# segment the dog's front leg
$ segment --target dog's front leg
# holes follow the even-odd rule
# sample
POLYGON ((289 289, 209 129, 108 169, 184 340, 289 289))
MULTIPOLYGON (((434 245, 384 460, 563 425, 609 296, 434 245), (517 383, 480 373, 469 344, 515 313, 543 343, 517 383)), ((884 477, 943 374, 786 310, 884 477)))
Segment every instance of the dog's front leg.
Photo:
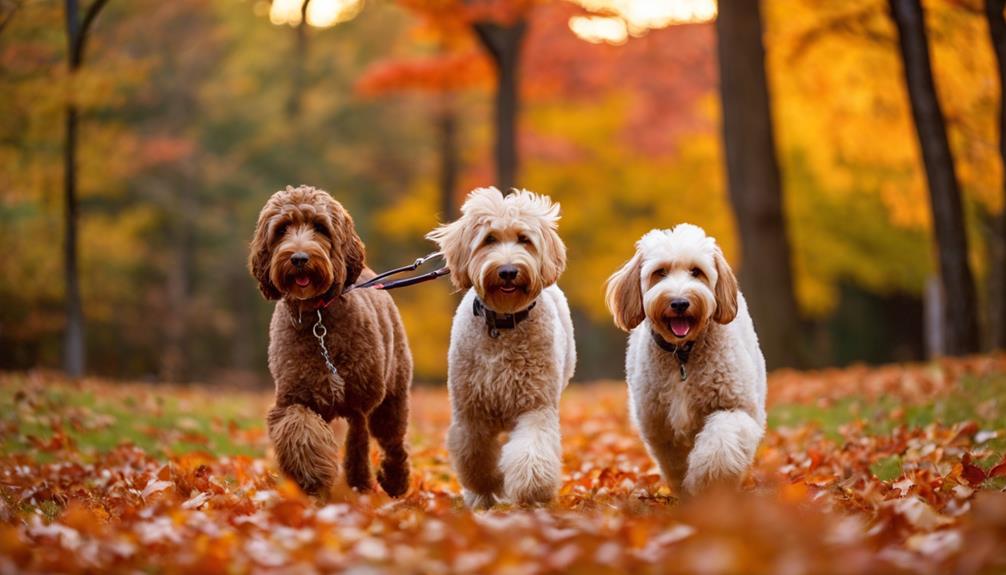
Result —
POLYGON ((290 405, 274 405, 267 416, 268 434, 273 443, 277 460, 282 470, 296 482, 302 490, 310 494, 319 494, 331 486, 339 471, 337 459, 338 447, 336 436, 330 426, 318 413, 303 405, 294 404, 290 405))
POLYGON ((369 441, 370 437, 367 419, 363 414, 353 414, 347 418, 348 428, 346 439, 345 467, 346 479, 349 486, 359 492, 366 492, 372 490, 372 482, 369 461, 369 441))
POLYGON ((752 462, 764 430, 747 412, 736 410, 721 410, 711 414, 706 418, 703 428, 697 435, 692 449, 688 457, 688 467, 683 484, 686 493, 694 495, 712 484, 721 483, 729 485, 737 485, 752 462))
POLYGON ((459 481, 464 489, 463 494, 466 506, 475 509, 489 509, 495 502, 495 496, 502 492, 503 479, 499 469, 500 444, 496 433, 492 432, 477 424, 468 424, 456 416, 449 429, 447 437, 447 446, 453 466, 458 475, 459 481))
POLYGON ((548 407, 522 414, 517 420, 516 425, 503 448, 500 464, 504 480, 504 493, 511 502, 519 504, 532 504, 547 503, 553 499, 559 487, 561 478, 561 450, 558 414, 556 408, 548 407))

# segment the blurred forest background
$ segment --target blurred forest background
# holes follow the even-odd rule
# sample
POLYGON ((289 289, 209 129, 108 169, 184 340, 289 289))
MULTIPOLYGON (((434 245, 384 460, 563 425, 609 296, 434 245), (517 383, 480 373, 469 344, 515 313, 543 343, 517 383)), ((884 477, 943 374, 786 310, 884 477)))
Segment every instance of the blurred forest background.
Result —
MULTIPOLYGON (((267 326, 272 304, 261 299, 246 269, 247 246, 259 208, 272 192, 289 184, 310 184, 331 191, 353 214, 375 270, 403 264, 433 249, 421 236, 439 222, 454 217, 466 191, 484 185, 528 187, 562 202, 561 232, 569 248, 569 266, 560 283, 572 302, 580 354, 578 379, 621 378, 625 343, 603 306, 603 280, 633 252, 633 241, 648 229, 693 221, 715 236, 739 271, 771 366, 811 367, 974 353, 1004 345, 1004 205, 1000 103, 1006 45, 1002 0, 720 0, 648 0, 0 0, 0 369, 47 367, 132 379, 264 384, 267 326)), ((457 300, 445 281, 394 292, 409 331, 418 382, 443 381, 451 314, 457 300)))

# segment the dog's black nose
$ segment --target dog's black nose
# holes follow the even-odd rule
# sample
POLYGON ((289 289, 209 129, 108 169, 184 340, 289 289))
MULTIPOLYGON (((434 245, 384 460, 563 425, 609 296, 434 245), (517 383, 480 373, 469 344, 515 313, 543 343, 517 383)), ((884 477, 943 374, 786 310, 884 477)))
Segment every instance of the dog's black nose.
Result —
POLYGON ((503 265, 498 270, 498 274, 501 279, 508 281, 511 281, 517 278, 518 272, 518 268, 513 265, 503 265))
POLYGON ((306 253, 302 252, 296 252, 291 256, 290 261, 296 268, 300 268, 309 261, 309 257, 306 253))
POLYGON ((676 298, 671 301, 670 306, 675 313, 682 313, 688 309, 691 303, 686 299, 682 298, 676 298))

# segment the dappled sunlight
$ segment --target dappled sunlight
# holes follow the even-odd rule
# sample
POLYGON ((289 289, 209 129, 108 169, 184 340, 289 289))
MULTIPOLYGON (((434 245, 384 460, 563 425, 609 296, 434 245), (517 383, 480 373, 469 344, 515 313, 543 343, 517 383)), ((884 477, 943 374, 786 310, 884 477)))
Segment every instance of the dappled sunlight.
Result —
POLYGON ((677 0, 669 1, 635 0, 573 0, 587 10, 598 15, 586 16, 575 16, 569 19, 569 27, 579 38, 594 43, 624 44, 630 36, 640 36, 651 30, 674 25, 708 22, 715 20, 717 12, 716 0, 677 0))
MULTIPOLYGON (((327 28, 351 20, 357 16, 364 6, 364 0, 308 0, 306 15, 307 25, 318 28, 327 28)), ((275 25, 287 25, 296 26, 301 23, 305 0, 273 0, 269 12, 270 22, 275 25)))

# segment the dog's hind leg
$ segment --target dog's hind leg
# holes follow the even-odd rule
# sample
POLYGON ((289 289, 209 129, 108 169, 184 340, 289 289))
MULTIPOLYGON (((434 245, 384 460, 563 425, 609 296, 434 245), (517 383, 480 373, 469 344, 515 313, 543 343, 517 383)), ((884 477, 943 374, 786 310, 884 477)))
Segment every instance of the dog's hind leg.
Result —
POLYGON ((712 484, 736 485, 752 463, 759 443, 764 432, 763 427, 745 412, 737 410, 721 410, 713 413, 706 418, 703 428, 696 436, 692 450, 688 457, 688 467, 683 484, 684 490, 689 494, 696 494, 712 484))
POLYGON ((394 497, 404 495, 409 486, 409 459, 404 443, 408 420, 408 400, 400 394, 386 396, 380 405, 369 415, 370 431, 383 451, 383 457, 377 480, 386 493, 394 497))
POLYGON ((476 509, 490 508, 495 502, 495 496, 502 492, 503 480, 499 467, 500 446, 497 434, 489 431, 478 425, 469 425, 455 418, 448 431, 447 446, 453 466, 458 475, 458 479, 464 489, 464 498, 466 506, 476 509))
POLYGON ((268 435, 273 443, 277 459, 281 469, 299 485, 301 489, 310 494, 318 494, 332 485, 339 472, 338 461, 338 444, 335 434, 327 422, 318 414, 305 406, 298 404, 272 407, 267 416, 268 435))
POLYGON ((360 492, 366 492, 372 489, 372 480, 369 462, 370 435, 367 418, 362 414, 358 413, 347 417, 348 427, 346 438, 345 469, 347 482, 350 487, 360 492))
POLYGON ((518 418, 516 426, 510 434, 508 442, 503 446, 500 465, 504 478, 504 492, 509 500, 518 504, 532 504, 547 503, 553 499, 559 487, 561 479, 561 449, 558 414, 554 408, 545 408, 525 413, 518 418))

